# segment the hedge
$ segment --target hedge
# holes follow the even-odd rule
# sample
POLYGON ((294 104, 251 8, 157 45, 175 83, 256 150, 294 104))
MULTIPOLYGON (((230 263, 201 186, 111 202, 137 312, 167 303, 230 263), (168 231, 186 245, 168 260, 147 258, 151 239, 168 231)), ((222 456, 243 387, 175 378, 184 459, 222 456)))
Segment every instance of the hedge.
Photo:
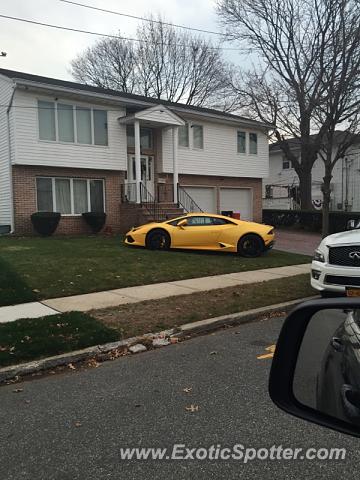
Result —
MULTIPOLYGON (((269 209, 263 209, 263 223, 264 223, 278 227, 297 227, 316 232, 321 232, 322 224, 322 211, 310 210, 311 211, 301 210, 291 210, 269 209)), ((348 228, 348 222, 355 219, 355 223, 360 222, 360 212, 352 212, 332 211, 329 216, 329 227, 330 233, 335 233, 347 230, 348 228)))

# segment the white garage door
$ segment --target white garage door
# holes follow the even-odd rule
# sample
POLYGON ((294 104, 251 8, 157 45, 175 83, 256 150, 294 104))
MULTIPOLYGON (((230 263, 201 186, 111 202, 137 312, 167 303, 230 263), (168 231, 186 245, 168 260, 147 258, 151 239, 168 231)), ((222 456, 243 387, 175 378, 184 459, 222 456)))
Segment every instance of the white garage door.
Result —
POLYGON ((199 187, 187 186, 183 188, 192 198, 201 209, 202 210, 207 213, 216 213, 215 189, 210 187, 199 187))
POLYGON ((252 192, 250 189, 238 188, 220 188, 220 211, 229 211, 240 212, 241 219, 246 220, 252 220, 253 217, 252 212, 252 192))

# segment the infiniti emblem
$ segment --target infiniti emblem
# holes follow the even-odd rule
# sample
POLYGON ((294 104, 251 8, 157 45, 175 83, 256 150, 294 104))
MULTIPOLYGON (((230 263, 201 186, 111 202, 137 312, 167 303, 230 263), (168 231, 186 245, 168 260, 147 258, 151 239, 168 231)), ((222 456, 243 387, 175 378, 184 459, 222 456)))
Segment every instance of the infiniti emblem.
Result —
POLYGON ((360 260, 360 251, 354 251, 349 253, 349 258, 353 260, 360 260))

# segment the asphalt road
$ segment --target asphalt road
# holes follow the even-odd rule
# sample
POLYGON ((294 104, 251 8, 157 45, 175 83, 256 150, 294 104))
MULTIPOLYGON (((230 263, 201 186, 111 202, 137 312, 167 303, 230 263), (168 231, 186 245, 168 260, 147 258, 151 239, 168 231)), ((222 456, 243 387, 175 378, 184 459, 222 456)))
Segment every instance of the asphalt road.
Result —
POLYGON ((302 421, 285 414, 274 406, 268 396, 267 385, 270 359, 256 359, 268 346, 275 343, 282 319, 271 319, 219 332, 208 336, 195 338, 184 343, 102 364, 99 368, 53 376, 0 388, 0 480, 19 479, 39 480, 136 479, 286 479, 313 478, 336 479, 356 476, 360 468, 359 440, 302 421), (190 448, 219 444, 229 446, 240 443, 248 447, 270 447, 277 444, 286 447, 343 447, 347 449, 346 461, 277 461, 255 461, 245 464, 235 461, 121 461, 118 449, 129 446, 168 447, 175 443, 184 443, 190 448), (184 410, 189 404, 199 405, 199 410, 193 413, 184 410), (188 394, 182 390, 187 386, 193 389, 188 394), (24 391, 15 393, 20 387, 24 391))

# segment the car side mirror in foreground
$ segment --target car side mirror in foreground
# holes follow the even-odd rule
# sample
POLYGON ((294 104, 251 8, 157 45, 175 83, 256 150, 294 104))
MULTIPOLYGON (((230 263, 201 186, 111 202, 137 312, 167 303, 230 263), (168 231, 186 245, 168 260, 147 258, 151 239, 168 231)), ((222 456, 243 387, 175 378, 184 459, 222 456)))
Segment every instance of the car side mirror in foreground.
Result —
POLYGON ((180 221, 177 224, 177 226, 181 228, 186 226, 188 223, 186 219, 184 219, 180 221))
POLYGON ((348 298, 334 298, 332 299, 316 300, 304 303, 296 308, 287 318, 282 328, 276 348, 270 373, 269 392, 272 399, 277 406, 289 413, 312 422, 355 436, 360 436, 360 299, 348 298))

